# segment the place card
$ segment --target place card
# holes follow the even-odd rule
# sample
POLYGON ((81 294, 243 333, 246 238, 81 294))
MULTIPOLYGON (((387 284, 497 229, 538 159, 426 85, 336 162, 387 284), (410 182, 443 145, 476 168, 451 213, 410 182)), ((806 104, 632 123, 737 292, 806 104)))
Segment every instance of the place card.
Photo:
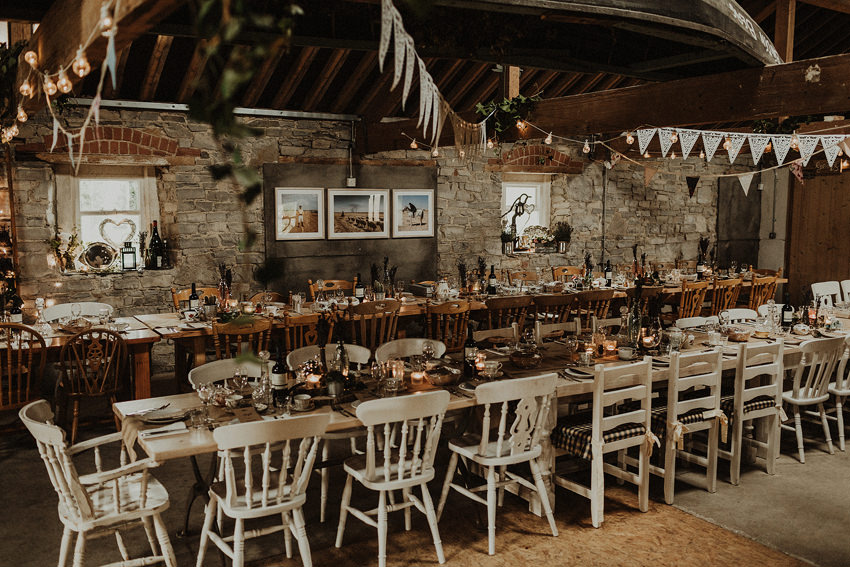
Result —
POLYGON ((258 413, 252 406, 246 407, 234 408, 232 412, 236 419, 241 423, 245 423, 257 421, 261 421, 262 417, 258 413))

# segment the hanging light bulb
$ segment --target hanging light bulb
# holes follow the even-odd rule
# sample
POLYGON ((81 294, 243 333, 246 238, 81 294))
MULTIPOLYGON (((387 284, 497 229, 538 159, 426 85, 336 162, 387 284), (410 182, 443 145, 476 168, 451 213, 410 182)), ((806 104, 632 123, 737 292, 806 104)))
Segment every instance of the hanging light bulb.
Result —
POLYGON ((582 152, 586 154, 588 154, 589 153, 591 148, 590 147, 589 142, 586 140, 582 149, 582 152))
POLYGON ((493 139, 488 139, 486 144, 488 149, 493 149, 495 144, 494 143, 493 139))
POLYGON ((440 155, 437 147, 434 147, 431 153, 432 157, 436 158, 440 155))
POLYGON ((64 69, 60 69, 57 84, 59 91, 66 94, 71 91, 73 85, 68 78, 66 73, 64 69))
POLYGON ((22 105, 19 105, 18 108, 16 117, 19 122, 24 123, 28 120, 28 116, 24 110, 22 105))
POLYGON ((87 59, 82 47, 80 45, 72 65, 72 69, 75 74, 81 78, 86 76, 90 72, 91 68, 90 64, 87 59))
POLYGON ((672 159, 676 159, 676 155, 674 150, 672 153, 671 151, 670 158, 672 159))
POLYGON ((796 150, 794 151, 798 150, 799 144, 799 138, 797 137, 796 132, 794 133, 793 133, 791 137, 790 144, 791 149, 796 150))
POLYGON ((846 159, 843 160, 841 160, 840 165, 840 172, 844 173, 843 172, 845 169, 850 168, 850 162, 846 159))
POLYGON ((840 157, 844 155, 843 151, 840 148, 837 153, 837 156, 840 157))
POLYGON ((35 51, 29 49, 24 55, 24 59, 31 67, 35 68, 38 62, 38 57, 35 51))
POLYGON ((516 127, 521 130, 525 128, 525 123, 522 119, 518 119, 516 123, 516 127))
POLYGON ((728 151, 731 147, 732 141, 731 143, 731 138, 727 137, 724 142, 723 145, 723 149, 728 151))
POLYGON ((410 148, 416 150, 414 149, 418 149, 418 144, 416 140, 414 139, 413 139, 410 144, 410 148))
POLYGON ((672 143, 676 143, 678 140, 678 135, 676 131, 672 131, 670 135, 670 140, 672 143))
POLYGON ((553 142, 553 136, 551 132, 550 132, 544 140, 544 143, 548 145, 551 145, 553 142))
POLYGON ((31 85, 26 78, 23 83, 20 85, 19 90, 22 96, 31 97, 33 96, 33 90, 31 85))
POLYGON ((8 130, 4 128, 4 129, 0 130, 0 142, 5 143, 3 144, 7 143, 11 140, 11 136, 9 135, 8 130))
POLYGON ((772 144, 769 140, 765 147, 764 152, 765 153, 771 153, 772 151, 772 144))
POLYGON ((100 19, 101 33, 104 36, 108 36, 111 32, 114 23, 112 15, 109 9, 109 4, 106 1, 101 7, 100 19))
POLYGON ((632 145, 634 142, 634 137, 632 133, 630 132, 629 132, 626 137, 626 140, 627 144, 632 145))
POLYGON ((43 83, 43 88, 45 93, 50 96, 54 95, 57 91, 57 86, 49 75, 45 73, 43 83))
POLYGON ((464 158, 465 156, 465 152, 462 148, 459 152, 459 156, 460 158, 464 158))
POLYGON ((643 156, 643 157, 648 159, 649 157, 650 159, 650 153, 647 151, 646 151, 643 156))
POLYGON ((19 131, 18 127, 16 123, 13 123, 8 129, 8 133, 10 138, 14 138, 13 137, 18 135, 19 131))
POLYGON ((705 158, 705 154, 704 150, 701 149, 699 155, 700 158, 703 159, 705 158))

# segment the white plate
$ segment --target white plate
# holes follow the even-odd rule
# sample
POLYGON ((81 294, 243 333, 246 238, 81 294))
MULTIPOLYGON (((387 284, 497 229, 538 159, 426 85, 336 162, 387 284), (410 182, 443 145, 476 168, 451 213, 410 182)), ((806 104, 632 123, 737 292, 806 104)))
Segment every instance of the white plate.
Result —
POLYGON ((164 409, 151 412, 139 418, 146 424, 157 424, 162 425, 174 423, 184 420, 189 413, 185 410, 164 409))
POLYGON ((594 376, 594 374, 589 372, 573 368, 565 368, 564 373, 574 378, 583 379, 592 379, 594 376))
POLYGON ((477 385, 476 383, 468 381, 465 381, 458 384, 458 388, 461 390, 468 392, 474 392, 477 385))

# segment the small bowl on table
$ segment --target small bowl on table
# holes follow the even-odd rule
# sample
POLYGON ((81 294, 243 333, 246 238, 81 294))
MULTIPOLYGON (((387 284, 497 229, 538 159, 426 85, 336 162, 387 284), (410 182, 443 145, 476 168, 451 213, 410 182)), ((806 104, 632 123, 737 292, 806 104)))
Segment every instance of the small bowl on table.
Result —
POLYGON ((443 387, 452 385, 457 381, 461 374, 460 370, 445 366, 425 371, 425 378, 432 386, 443 387))
POLYGON ((728 332, 728 337, 729 341, 734 342, 747 342, 754 331, 751 329, 735 328, 731 328, 728 332))
POLYGON ((535 350, 517 350, 510 354, 510 358, 512 364, 521 369, 530 369, 538 367, 542 361, 542 355, 535 350))

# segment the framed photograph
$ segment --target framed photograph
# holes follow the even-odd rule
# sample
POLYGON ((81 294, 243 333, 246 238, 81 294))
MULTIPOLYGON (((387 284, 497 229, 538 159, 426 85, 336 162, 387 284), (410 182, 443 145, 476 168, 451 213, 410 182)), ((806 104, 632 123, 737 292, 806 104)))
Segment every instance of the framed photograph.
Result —
POLYGON ((388 214, 389 208, 389 190, 367 189, 328 189, 328 237, 332 239, 344 239, 385 238, 389 236, 388 214))
POLYGON ((435 233, 434 226, 434 189, 394 189, 392 193, 393 197, 392 236, 396 238, 425 237, 433 237, 435 233))
POLYGON ((276 187, 275 192, 275 222, 276 240, 325 239, 325 215, 324 188, 290 188, 276 187))

